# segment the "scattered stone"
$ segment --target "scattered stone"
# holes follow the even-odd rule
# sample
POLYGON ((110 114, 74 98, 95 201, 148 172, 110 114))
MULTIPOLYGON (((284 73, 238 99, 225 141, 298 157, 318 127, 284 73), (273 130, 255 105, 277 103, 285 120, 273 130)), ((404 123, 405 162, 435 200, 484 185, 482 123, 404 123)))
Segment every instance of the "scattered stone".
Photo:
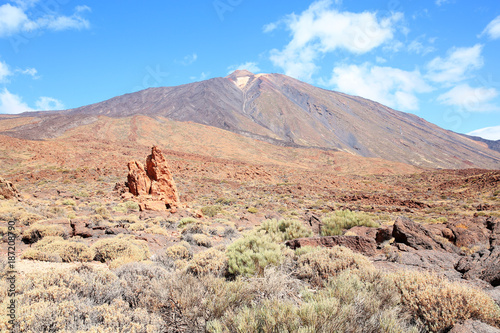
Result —
POLYGON ((286 241, 285 245, 293 250, 305 246, 318 246, 325 247, 344 246, 356 252, 371 256, 376 254, 376 242, 372 239, 364 237, 358 236, 325 236, 323 237, 316 237, 302 238, 286 241))

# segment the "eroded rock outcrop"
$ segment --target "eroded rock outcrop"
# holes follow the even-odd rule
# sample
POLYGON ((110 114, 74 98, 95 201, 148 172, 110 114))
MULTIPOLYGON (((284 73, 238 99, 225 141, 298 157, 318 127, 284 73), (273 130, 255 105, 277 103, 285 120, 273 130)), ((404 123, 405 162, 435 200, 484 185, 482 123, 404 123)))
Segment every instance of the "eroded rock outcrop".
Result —
POLYGON ((128 164, 129 171, 128 176, 127 186, 130 192, 139 199, 139 203, 141 210, 154 210, 159 211, 171 208, 178 207, 180 203, 179 197, 176 186, 166 160, 160 149, 156 146, 153 146, 151 154, 147 157, 145 165, 138 161, 130 161, 128 164))
POLYGON ((322 237, 316 237, 302 238, 291 240, 285 242, 286 246, 292 249, 295 249, 306 246, 311 246, 315 247, 317 246, 326 247, 343 246, 348 248, 356 252, 371 256, 376 253, 376 244, 375 240, 366 237, 358 236, 326 236, 322 237))
POLYGON ((7 199, 18 198, 19 194, 16 188, 13 184, 13 183, 4 179, 0 177, 0 199, 3 198, 7 199))

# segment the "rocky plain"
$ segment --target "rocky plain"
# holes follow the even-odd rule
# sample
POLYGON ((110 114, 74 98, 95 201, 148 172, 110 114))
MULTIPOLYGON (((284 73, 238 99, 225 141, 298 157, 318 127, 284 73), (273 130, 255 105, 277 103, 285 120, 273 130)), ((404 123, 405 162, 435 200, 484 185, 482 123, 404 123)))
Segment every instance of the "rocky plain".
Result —
MULTIPOLYGON (((474 152, 467 147, 459 158, 434 149, 424 166, 395 158, 369 157, 338 149, 281 144, 194 122, 139 115, 119 117, 96 116, 92 121, 48 127, 51 137, 36 131, 40 115, 0 116, 0 245, 2 269, 0 326, 2 331, 33 332, 500 332, 500 170, 494 168, 499 153, 464 137, 463 142, 482 148, 474 152), (460 158, 486 155, 486 164, 460 158), (30 137, 18 137, 28 126, 30 137), (438 167, 456 164, 456 168, 438 167)), ((409 148, 406 156, 414 157, 409 148)))

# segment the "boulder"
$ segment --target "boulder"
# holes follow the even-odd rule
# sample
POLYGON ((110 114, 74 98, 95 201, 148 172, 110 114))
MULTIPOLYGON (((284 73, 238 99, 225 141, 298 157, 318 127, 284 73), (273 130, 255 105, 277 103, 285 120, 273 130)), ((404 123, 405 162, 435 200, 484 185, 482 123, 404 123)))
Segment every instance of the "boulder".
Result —
POLYGON ((500 246, 491 248, 491 250, 484 249, 461 259, 455 266, 456 270, 462 273, 465 279, 480 279, 489 283, 495 287, 500 285, 500 246))
POLYGON ((461 324, 456 325, 448 332, 451 333, 500 333, 500 329, 494 327, 477 320, 468 320, 461 324))
POLYGON ((446 239, 439 239, 429 230, 422 225, 415 222, 405 217, 398 217, 394 223, 392 236, 395 238, 395 242, 404 244, 416 250, 431 250, 451 252, 458 252, 446 239))
POLYGON ((490 232, 487 228, 484 218, 476 218, 472 219, 468 218, 465 218, 460 220, 447 223, 447 228, 451 230, 453 234, 452 238, 455 245, 459 247, 466 247, 471 248, 475 246, 482 248, 489 248, 490 244, 489 237, 490 239, 490 232))
POLYGON ((92 228, 89 227, 89 223, 87 220, 81 219, 73 219, 72 221, 71 219, 72 235, 75 236, 79 236, 83 238, 88 238, 93 237, 94 233, 92 229, 92 228))
POLYGON ((0 200, 1 198, 8 199, 17 198, 19 197, 19 193, 13 183, 7 180, 0 177, 0 200))
POLYGON ((317 246, 326 247, 343 246, 348 248, 356 252, 371 256, 376 254, 376 244, 375 240, 369 238, 358 236, 326 236, 322 237, 317 237, 301 238, 287 241, 285 244, 288 248, 295 249, 305 246, 317 246))

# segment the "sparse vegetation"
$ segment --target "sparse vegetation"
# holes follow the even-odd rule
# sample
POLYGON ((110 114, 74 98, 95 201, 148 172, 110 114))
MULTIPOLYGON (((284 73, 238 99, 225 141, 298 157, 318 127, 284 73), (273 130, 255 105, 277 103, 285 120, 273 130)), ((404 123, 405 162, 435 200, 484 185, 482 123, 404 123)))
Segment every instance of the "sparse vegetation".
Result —
POLYGON ((379 227, 379 224, 373 221, 370 216, 364 213, 359 212, 355 212, 348 210, 340 210, 328 215, 322 220, 323 225, 322 230, 322 235, 326 236, 341 235, 345 229, 349 229, 356 226, 379 227))

